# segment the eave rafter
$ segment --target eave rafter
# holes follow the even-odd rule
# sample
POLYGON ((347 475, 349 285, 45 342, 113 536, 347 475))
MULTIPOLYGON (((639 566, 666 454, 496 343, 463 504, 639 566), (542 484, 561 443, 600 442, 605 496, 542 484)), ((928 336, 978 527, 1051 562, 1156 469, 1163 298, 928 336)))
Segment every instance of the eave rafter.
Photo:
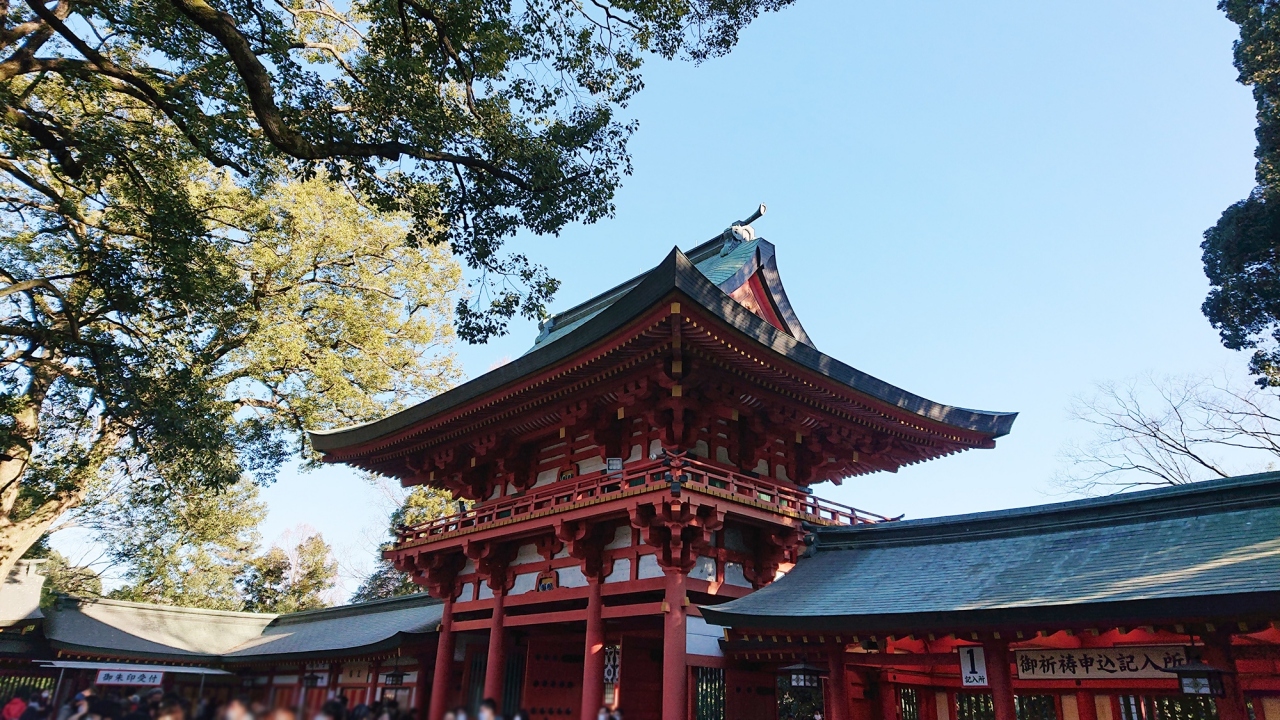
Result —
POLYGON ((757 414, 773 435, 786 428, 819 468, 807 473, 810 483, 888 470, 974 448, 990 447, 995 443, 990 436, 945 425, 868 397, 795 365, 789 359, 767 352, 691 303, 673 303, 670 307, 687 309, 668 313, 661 305, 594 346, 541 375, 530 377, 472 403, 426 419, 398 433, 367 444, 330 453, 326 460, 348 463, 414 483, 436 477, 432 469, 456 471, 464 460, 472 469, 518 445, 545 437, 572 423, 565 413, 569 403, 577 403, 578 413, 604 417, 604 409, 636 403, 635 386, 655 379, 658 387, 644 386, 644 392, 668 396, 676 386, 686 395, 674 402, 656 397, 659 407, 646 412, 695 412, 679 424, 706 427, 709 410, 694 405, 700 394, 718 395, 722 406, 738 406, 745 415, 757 414))

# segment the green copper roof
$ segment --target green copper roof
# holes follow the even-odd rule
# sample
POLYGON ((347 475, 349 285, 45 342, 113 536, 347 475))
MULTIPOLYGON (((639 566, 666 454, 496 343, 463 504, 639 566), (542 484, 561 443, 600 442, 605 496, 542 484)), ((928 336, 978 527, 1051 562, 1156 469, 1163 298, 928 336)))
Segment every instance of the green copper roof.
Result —
POLYGON ((1265 614, 1280 606, 1280 472, 1015 510, 815 531, 811 552, 784 578, 743 598, 703 610, 708 622, 741 627, 843 631, 949 631, 1046 623, 1096 620, 1145 624, 1265 614))
POLYGON ((442 615, 442 603, 422 593, 386 600, 280 615, 261 613, 227 612, 98 599, 61 598, 47 616, 43 633, 55 648, 86 654, 211 662, 246 662, 277 658, 368 653, 398 646, 404 636, 436 631, 442 615))
POLYGON ((875 378, 818 351, 801 326, 782 291, 771 243, 757 239, 751 261, 736 267, 731 253, 722 260, 711 260, 717 274, 723 275, 733 266, 738 268, 730 278, 717 286, 697 267, 719 253, 724 243, 719 239, 695 248, 687 255, 676 248, 654 269, 560 315, 544 331, 548 337, 517 359, 423 402, 373 422, 330 430, 308 430, 311 447, 325 454, 381 438, 549 368, 602 339, 674 293, 680 293, 759 345, 830 379, 909 412, 959 428, 1001 437, 1009 432, 1017 413, 980 411, 937 403, 875 378), (789 327, 785 333, 731 298, 724 290, 726 284, 741 281, 758 271, 782 321, 789 327), (551 338, 559 322, 565 331, 551 338))
MULTIPOLYGON (((687 252, 688 256, 694 267, 712 283, 728 294, 748 279, 753 272, 773 257, 774 251, 772 244, 762 238, 756 238, 746 242, 726 244, 722 235, 687 252)), ((530 351, 560 339, 603 311, 642 281, 650 272, 646 272, 588 300, 553 316, 541 325, 541 332, 530 351)), ((785 293, 778 285, 779 292, 785 301, 785 293)))

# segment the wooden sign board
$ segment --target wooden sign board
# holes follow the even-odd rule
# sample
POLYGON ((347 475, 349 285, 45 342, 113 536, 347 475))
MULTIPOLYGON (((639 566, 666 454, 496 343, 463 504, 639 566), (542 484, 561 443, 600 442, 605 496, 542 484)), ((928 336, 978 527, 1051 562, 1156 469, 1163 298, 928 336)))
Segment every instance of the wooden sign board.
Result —
POLYGON ((1015 654, 1019 679, 1047 679, 1060 680, 1125 678, 1130 679, 1176 679, 1170 670, 1187 662, 1185 648, 1178 646, 1153 646, 1147 647, 1079 648, 1069 649, 1019 650, 1015 654))
POLYGON ((348 664, 343 664, 341 674, 339 678, 339 684, 349 685, 354 684, 366 684, 369 680, 370 665, 366 663, 350 663, 348 664))
POLYGON ((959 648, 962 682, 964 687, 985 687, 989 685, 987 673, 984 648, 975 646, 968 646, 959 648))
POLYGON ((157 686, 162 683, 164 672, 144 671, 99 670, 97 675, 96 684, 103 685, 157 686))

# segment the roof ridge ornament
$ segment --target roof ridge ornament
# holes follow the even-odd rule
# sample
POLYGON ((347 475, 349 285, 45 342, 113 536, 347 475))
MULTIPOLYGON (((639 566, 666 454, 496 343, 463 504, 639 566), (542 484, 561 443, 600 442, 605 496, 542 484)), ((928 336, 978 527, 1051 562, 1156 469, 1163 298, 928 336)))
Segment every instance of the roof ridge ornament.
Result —
POLYGON ((730 225, 722 234, 724 242, 719 254, 723 258, 743 243, 750 242, 756 239, 756 233, 750 224, 763 216, 768 208, 762 202, 756 211, 745 220, 738 221, 730 225))

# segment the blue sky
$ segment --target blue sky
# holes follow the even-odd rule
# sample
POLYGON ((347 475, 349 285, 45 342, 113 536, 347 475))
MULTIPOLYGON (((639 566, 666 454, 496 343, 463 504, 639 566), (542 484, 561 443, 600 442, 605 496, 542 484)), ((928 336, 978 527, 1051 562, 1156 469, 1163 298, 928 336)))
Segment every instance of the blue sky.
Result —
MULTIPOLYGON (((1070 399, 1101 381, 1140 374, 1242 369, 1246 358, 1223 349, 1198 309, 1207 289, 1199 258, 1200 234, 1253 186, 1254 108, 1248 89, 1236 84, 1230 51, 1237 30, 1208 1, 882 2, 799 0, 793 8, 758 19, 731 55, 702 65, 650 61, 644 90, 628 111, 641 121, 632 145, 636 171, 616 198, 616 219, 567 229, 559 238, 522 238, 517 246, 551 267, 564 284, 556 306, 563 309, 657 263, 673 245, 691 248, 766 201, 770 211, 755 229, 777 246, 780 270, 795 309, 820 349, 868 373, 942 403, 1021 413, 1012 433, 992 451, 976 451, 904 470, 816 488, 825 497, 888 515, 931 516, 1061 500, 1052 480, 1064 442, 1086 433, 1066 416, 1070 399)), ((339 467, 308 474, 289 472, 263 494, 272 508, 263 532, 267 541, 302 522, 319 530, 336 546, 349 573, 366 564, 385 524, 387 505, 380 491, 339 467)), ((518 324, 508 339, 458 350, 470 378, 526 350, 537 331, 531 324, 518 324)))

